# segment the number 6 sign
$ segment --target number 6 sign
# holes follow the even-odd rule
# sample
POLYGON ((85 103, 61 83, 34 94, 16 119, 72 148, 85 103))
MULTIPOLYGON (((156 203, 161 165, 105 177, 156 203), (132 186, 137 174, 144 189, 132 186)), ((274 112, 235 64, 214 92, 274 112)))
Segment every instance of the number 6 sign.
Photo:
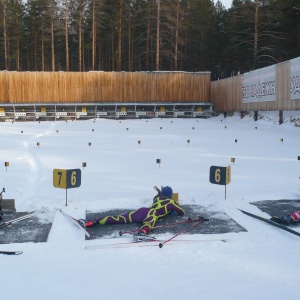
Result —
POLYGON ((209 179, 212 184, 216 184, 223 185, 225 186, 225 198, 226 200, 226 185, 228 185, 230 183, 231 179, 231 168, 230 166, 226 167, 212 166, 210 168, 210 175, 209 179))
POLYGON ((214 184, 225 185, 229 184, 231 179, 231 168, 230 166, 226 167, 211 166, 210 169, 210 182, 214 184))

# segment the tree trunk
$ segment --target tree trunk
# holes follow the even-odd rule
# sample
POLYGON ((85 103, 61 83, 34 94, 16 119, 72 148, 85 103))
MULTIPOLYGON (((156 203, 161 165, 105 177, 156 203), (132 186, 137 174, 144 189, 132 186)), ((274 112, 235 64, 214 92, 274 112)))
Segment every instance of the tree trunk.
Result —
MULTIPOLYGON (((185 45, 185 56, 188 60, 188 52, 189 48, 188 50, 189 40, 189 32, 190 26, 189 21, 187 21, 186 26, 186 30, 185 45)), ((190 14, 190 1, 188 1, 187 6, 187 16, 191 15, 190 14)))
POLYGON ((51 28, 51 66, 52 66, 51 68, 54 73, 55 70, 55 55, 54 38, 54 17, 53 19, 54 11, 54 5, 53 0, 51 2, 51 26, 50 24, 51 28))
POLYGON ((66 50, 65 48, 66 54, 66 71, 69 71, 69 57, 68 40, 68 0, 65 0, 65 46, 66 50))
POLYGON ((5 70, 8 70, 8 54, 7 39, 7 35, 6 18, 6 4, 4 1, 3 6, 3 30, 4 46, 4 54, 5 66, 5 70))
POLYGON ((180 5, 179 0, 177 0, 176 11, 176 24, 175 41, 174 58, 174 70, 177 71, 178 65, 178 47, 179 29, 179 13, 180 5))
POLYGON ((118 29, 118 47, 117 54, 118 52, 117 63, 117 71, 121 71, 121 66, 122 48, 122 26, 123 8, 123 0, 120 0, 119 16, 118 29))
POLYGON ((258 66, 257 65, 258 62, 257 61, 258 41, 258 24, 259 20, 258 15, 258 0, 255 0, 255 10, 254 29, 254 68, 255 70, 258 66))
POLYGON ((95 13, 96 15, 96 9, 95 0, 93 0, 92 9, 92 70, 95 70, 95 66, 96 50, 96 18, 95 13))
POLYGON ((111 63, 112 71, 116 70, 115 69, 115 62, 114 47, 115 47, 114 40, 114 31, 112 26, 111 31, 111 63))
POLYGON ((78 62, 79 72, 83 71, 82 70, 82 8, 82 0, 80 0, 79 3, 79 12, 78 29, 78 62))
POLYGON ((34 71, 37 71, 37 32, 35 32, 34 35, 34 71))
POLYGON ((147 25, 147 30, 146 47, 146 70, 149 70, 149 55, 150 35, 151 16, 151 12, 150 7, 151 9, 150 0, 148 0, 148 8, 147 25))
POLYGON ((131 49, 131 18, 129 13, 128 30, 128 71, 131 72, 132 70, 132 66, 131 49))
POLYGON ((160 16, 161 4, 160 0, 157 0, 157 24, 156 41, 156 71, 159 71, 160 67, 159 68, 160 56, 160 16))
POLYGON ((19 71, 20 71, 20 38, 18 34, 16 41, 16 70, 19 71))
POLYGON ((44 51, 44 22, 42 19, 42 23, 41 34, 42 34, 41 39, 41 51, 42 53, 41 52, 42 60, 42 71, 44 71, 45 62, 44 51))

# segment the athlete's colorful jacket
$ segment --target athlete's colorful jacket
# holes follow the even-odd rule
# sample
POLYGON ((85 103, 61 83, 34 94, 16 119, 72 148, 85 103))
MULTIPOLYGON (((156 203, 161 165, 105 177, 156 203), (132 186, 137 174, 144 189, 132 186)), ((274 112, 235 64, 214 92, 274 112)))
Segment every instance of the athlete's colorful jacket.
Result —
POLYGON ((143 225, 140 229, 146 233, 146 234, 154 227, 157 220, 167 215, 172 211, 176 211, 179 215, 184 215, 184 211, 173 199, 167 198, 163 196, 159 196, 155 197, 152 205, 150 206, 149 211, 146 217, 143 221, 143 225))
POLYGON ((300 211, 298 211, 294 212, 292 215, 291 213, 291 218, 295 221, 299 221, 300 219, 300 211))

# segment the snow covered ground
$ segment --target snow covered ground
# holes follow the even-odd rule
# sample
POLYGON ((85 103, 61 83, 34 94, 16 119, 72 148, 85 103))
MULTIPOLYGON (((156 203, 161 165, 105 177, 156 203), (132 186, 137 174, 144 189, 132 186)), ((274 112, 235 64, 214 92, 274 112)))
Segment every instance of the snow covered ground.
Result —
POLYGON ((300 130, 291 119, 300 117, 300 111, 284 113, 285 123, 279 126, 277 112, 265 113, 263 118, 255 122, 250 114, 242 119, 236 114, 224 119, 223 115, 209 119, 98 120, 20 123, 0 123, 1 146, 0 187, 6 187, 5 199, 15 198, 17 211, 29 211, 45 207, 49 209, 48 213, 41 215, 41 220, 54 218, 47 243, 25 243, 0 245, 0 250, 22 250, 24 254, 17 256, 0 255, 1 277, 0 299, 78 300, 85 299, 261 299, 282 299, 295 298, 299 291, 300 263, 300 239, 296 236, 242 214, 238 208, 267 217, 269 217, 249 202, 264 200, 300 199, 300 160, 300 130), (121 242, 129 238, 123 237, 100 240, 85 241, 83 233, 56 211, 58 207, 76 217, 84 217, 86 210, 97 212, 118 208, 122 209, 149 206, 155 193, 153 185, 170 185, 179 195, 180 203, 202 205, 207 211, 223 211, 249 232, 222 234, 187 236, 204 242, 166 246, 162 248, 152 247, 91 250, 85 250, 86 245, 121 242), (53 187, 53 169, 81 169, 81 184, 79 188, 68 189, 66 206, 66 190, 53 187), (227 187, 226 200, 224 186, 209 183, 210 166, 230 166, 232 171, 231 182, 227 187), (229 239, 226 243, 214 240, 229 239), (3 162, 10 162, 7 170, 3 162), (156 162, 157 158, 162 160, 160 166, 156 162), (234 156, 235 164, 230 161, 234 156), (83 161, 88 165, 83 168, 83 161))

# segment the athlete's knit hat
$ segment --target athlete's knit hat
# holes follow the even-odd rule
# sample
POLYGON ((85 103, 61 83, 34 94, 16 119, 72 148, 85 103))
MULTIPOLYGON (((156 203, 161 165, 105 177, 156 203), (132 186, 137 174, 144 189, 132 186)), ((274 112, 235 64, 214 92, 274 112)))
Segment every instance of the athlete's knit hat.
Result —
POLYGON ((163 196, 171 199, 173 194, 172 188, 168 186, 164 186, 166 187, 162 187, 161 191, 161 195, 163 196))

